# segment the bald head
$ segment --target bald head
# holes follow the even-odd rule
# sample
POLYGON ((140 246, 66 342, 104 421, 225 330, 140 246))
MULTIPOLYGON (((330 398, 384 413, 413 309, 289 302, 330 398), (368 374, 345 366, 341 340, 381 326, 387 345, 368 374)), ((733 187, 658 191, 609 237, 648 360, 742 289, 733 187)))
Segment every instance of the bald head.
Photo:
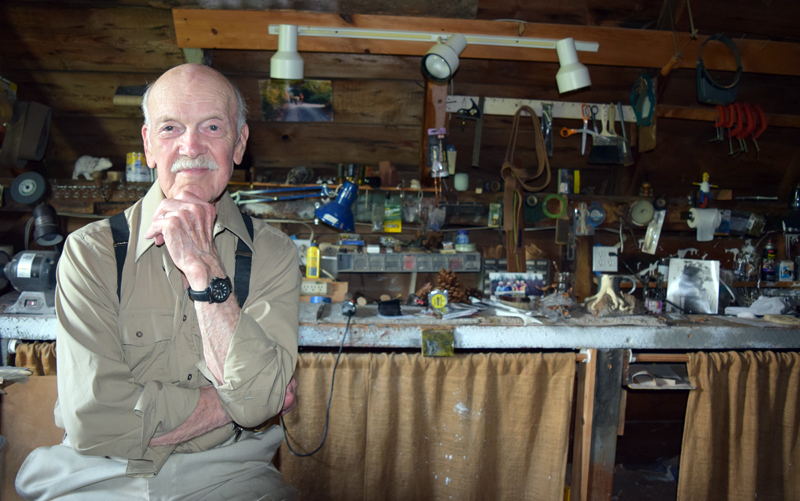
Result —
POLYGON ((229 102, 229 105, 236 115, 237 130, 240 131, 246 120, 247 108, 241 93, 236 88, 227 78, 216 70, 204 65, 191 63, 176 66, 162 74, 157 80, 148 86, 143 96, 142 105, 142 110, 144 118, 144 125, 150 127, 149 101, 151 94, 160 92, 158 87, 172 85, 187 85, 193 81, 201 80, 206 81, 211 85, 216 85, 229 102))

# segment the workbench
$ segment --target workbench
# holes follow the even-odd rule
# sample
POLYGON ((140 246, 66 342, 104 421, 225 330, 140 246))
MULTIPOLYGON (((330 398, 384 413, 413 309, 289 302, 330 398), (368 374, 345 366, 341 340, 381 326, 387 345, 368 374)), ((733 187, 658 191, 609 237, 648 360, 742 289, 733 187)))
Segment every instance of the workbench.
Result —
MULTIPOLYGON (((595 499, 600 492, 611 492, 622 391, 621 386, 623 368, 633 357, 642 360, 647 357, 642 351, 678 353, 702 350, 800 350, 800 327, 777 324, 758 319, 746 320, 720 316, 668 314, 661 316, 628 316, 609 318, 598 318, 577 313, 572 318, 552 320, 541 318, 542 324, 523 326, 521 319, 495 316, 489 310, 480 312, 477 316, 443 321, 432 315, 421 315, 423 307, 402 306, 402 317, 379 317, 375 304, 358 308, 344 342, 344 347, 377 350, 422 349, 422 330, 433 328, 453 328, 454 350, 545 350, 578 351, 578 392, 576 396, 576 424, 574 437, 572 490, 574 499, 595 499)), ((318 320, 319 304, 300 303, 299 347, 306 351, 336 348, 341 344, 347 319, 341 312, 341 304, 328 304, 318 320)), ((52 316, 0 315, 0 338, 4 357, 8 340, 54 340, 57 320, 52 316)), ((0 308, 14 298, 0 297, 0 308)))
MULTIPOLYGON (((561 350, 594 349, 668 350, 672 351, 738 349, 768 350, 800 348, 800 330, 796 327, 776 324, 759 319, 745 320, 722 316, 666 314, 663 318, 649 315, 600 318, 584 315, 552 321, 541 317, 542 325, 523 326, 520 319, 493 316, 490 312, 481 312, 478 316, 442 321, 433 316, 419 316, 422 307, 402 306, 403 317, 384 317, 377 314, 377 305, 360 306, 353 319, 344 347, 380 349, 421 349, 422 329, 453 327, 455 349, 482 350, 556 349, 561 350)), ((347 319, 341 313, 341 306, 337 304, 327 305, 324 317, 316 321, 318 304, 300 303, 299 346, 305 348, 338 347, 347 319)), ((0 339, 36 340, 41 341, 56 340, 56 316, 16 315, 0 314, 0 339)), ((0 297, 0 309, 12 301, 13 293, 0 297)))

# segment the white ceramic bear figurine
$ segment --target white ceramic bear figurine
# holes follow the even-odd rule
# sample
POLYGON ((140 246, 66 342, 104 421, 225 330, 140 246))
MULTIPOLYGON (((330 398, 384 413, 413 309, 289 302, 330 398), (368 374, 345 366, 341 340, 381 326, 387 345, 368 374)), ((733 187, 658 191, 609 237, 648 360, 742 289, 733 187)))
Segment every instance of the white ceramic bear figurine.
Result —
POLYGON ((107 158, 101 158, 84 155, 77 159, 75 163, 72 179, 78 179, 81 174, 88 180, 92 180, 92 173, 108 169, 112 166, 112 162, 107 158))

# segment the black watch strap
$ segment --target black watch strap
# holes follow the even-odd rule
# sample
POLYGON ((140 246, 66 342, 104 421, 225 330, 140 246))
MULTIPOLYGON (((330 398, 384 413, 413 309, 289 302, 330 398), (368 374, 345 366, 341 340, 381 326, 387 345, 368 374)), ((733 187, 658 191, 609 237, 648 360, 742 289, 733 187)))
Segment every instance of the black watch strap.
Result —
POLYGON ((220 303, 226 301, 232 292, 232 285, 229 277, 221 278, 213 277, 210 284, 205 290, 197 291, 188 288, 188 295, 192 300, 197 302, 220 303))

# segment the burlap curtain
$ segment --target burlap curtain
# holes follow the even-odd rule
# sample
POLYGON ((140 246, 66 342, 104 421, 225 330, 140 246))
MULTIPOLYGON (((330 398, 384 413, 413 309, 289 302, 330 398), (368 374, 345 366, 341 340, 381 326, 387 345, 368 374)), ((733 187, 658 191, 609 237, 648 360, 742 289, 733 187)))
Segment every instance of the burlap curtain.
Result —
POLYGON ((42 375, 56 376, 56 361, 55 342, 30 342, 28 343, 18 343, 16 347, 15 364, 18 367, 26 367, 33 371, 33 375, 44 376, 42 375))
POLYGON ((691 355, 688 369, 691 382, 698 388, 689 395, 680 466, 678 494, 679 501, 734 500, 800 500, 800 353, 749 352, 697 353, 691 355))
MULTIPOLYGON (((343 354, 337 372, 326 445, 315 455, 307 458, 294 457, 283 444, 280 453, 280 468, 288 480, 300 490, 304 499, 391 500, 455 499, 466 500, 561 500, 563 493, 575 366, 575 354, 471 354, 442 359, 402 354, 343 354)), ((335 354, 301 354, 296 375, 299 383, 298 406, 286 419, 292 445, 299 452, 307 453, 319 444, 322 437, 335 354)))

